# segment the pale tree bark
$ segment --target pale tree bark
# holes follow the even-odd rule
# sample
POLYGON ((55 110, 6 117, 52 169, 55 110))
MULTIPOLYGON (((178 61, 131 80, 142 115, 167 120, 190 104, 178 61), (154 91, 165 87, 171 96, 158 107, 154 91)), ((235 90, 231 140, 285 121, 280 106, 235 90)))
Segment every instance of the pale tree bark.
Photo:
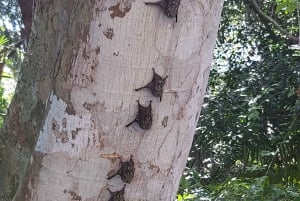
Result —
POLYGON ((1 200, 40 201, 49 201, 80 200, 84 201, 109 200, 110 196, 108 189, 113 192, 121 190, 124 185, 119 175, 107 180, 108 176, 119 168, 120 160, 128 161, 132 155, 135 169, 134 178, 125 188, 125 200, 164 200, 174 200, 181 176, 187 160, 207 83, 223 1, 219 0, 196 0, 182 1, 179 9, 178 22, 165 16, 162 11, 154 6, 147 6, 141 1, 117 1, 105 0, 99 1, 41 0, 36 2, 34 22, 30 40, 29 52, 25 60, 15 96, 10 107, 6 122, 1 134, 0 192, 1 200), (138 109, 137 100, 143 105, 148 105, 152 99, 153 124, 150 130, 143 130, 136 124, 124 127, 135 118, 138 109), (152 79, 152 68, 163 77, 168 76, 164 89, 162 101, 152 95, 148 90, 136 91, 133 90, 146 84, 152 79))

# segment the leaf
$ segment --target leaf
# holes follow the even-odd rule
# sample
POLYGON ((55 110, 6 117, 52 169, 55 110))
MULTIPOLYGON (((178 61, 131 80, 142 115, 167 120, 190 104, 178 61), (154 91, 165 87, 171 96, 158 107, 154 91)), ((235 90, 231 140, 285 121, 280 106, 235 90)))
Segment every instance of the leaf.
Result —
POLYGON ((7 44, 8 40, 6 36, 2 35, 1 37, 0 35, 0 46, 3 46, 6 42, 7 44))
POLYGON ((259 120, 259 112, 256 110, 252 110, 248 116, 248 119, 251 120, 259 120))
POLYGON ((280 11, 284 11, 285 14, 290 14, 294 12, 297 8, 297 1, 295 0, 277 0, 276 3, 277 1, 276 13, 279 13, 280 11))
POLYGON ((1 76, 1 77, 6 78, 13 78, 13 75, 9 74, 11 73, 3 72, 1 76))
POLYGON ((187 200, 195 198, 196 197, 192 194, 188 193, 184 193, 183 196, 184 200, 187 200))
POLYGON ((178 196, 177 194, 177 201, 183 201, 183 197, 179 194, 178 196))

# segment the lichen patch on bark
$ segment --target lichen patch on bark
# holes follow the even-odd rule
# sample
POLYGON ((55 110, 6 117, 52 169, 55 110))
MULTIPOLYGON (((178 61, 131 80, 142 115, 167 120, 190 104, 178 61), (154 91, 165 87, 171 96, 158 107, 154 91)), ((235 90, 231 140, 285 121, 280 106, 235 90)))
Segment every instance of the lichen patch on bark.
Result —
POLYGON ((99 146, 98 137, 98 131, 93 120, 91 120, 91 114, 87 113, 79 116, 77 114, 73 115, 70 115, 66 113, 67 104, 61 99, 59 99, 55 94, 51 94, 49 101, 51 105, 47 116, 45 120, 44 126, 40 133, 35 150, 44 153, 67 152, 71 155, 79 155, 81 151, 85 149, 86 147, 90 148, 99 146))

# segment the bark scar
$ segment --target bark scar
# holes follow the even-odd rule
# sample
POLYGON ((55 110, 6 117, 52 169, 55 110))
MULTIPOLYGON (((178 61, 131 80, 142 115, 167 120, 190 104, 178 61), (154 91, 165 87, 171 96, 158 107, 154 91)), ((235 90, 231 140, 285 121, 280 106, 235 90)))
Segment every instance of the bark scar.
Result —
POLYGON ((168 116, 165 116, 162 122, 162 125, 165 129, 167 127, 168 121, 168 116))
POLYGON ((61 51, 60 48, 57 54, 56 61, 55 59, 53 74, 53 78, 56 79, 59 73, 61 66, 60 68, 61 55, 61 51), (59 66, 58 64, 59 62, 59 66))
POLYGON ((130 11, 131 7, 130 5, 126 5, 124 2, 121 7, 121 3, 116 4, 115 6, 111 6, 109 9, 110 13, 111 12, 110 16, 112 17, 110 18, 118 17, 122 18, 123 17, 127 14, 126 13, 130 11))

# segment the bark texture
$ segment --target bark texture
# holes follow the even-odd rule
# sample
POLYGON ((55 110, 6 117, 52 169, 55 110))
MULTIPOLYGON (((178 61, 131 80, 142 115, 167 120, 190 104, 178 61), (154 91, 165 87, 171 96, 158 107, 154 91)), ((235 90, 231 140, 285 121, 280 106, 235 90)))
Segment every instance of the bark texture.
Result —
POLYGON ((14 99, 10 107, 5 126, 0 136, 1 149, 0 162, 0 195, 2 200, 39 201, 57 200, 108 201, 111 192, 121 191, 125 184, 118 175, 108 180, 119 168, 120 160, 127 161, 132 157, 135 169, 133 180, 125 186, 124 192, 125 200, 161 200, 165 201, 174 200, 181 176, 188 156, 205 91, 223 1, 218 0, 204 1, 206 0, 182 1, 179 9, 178 22, 166 17, 161 10, 151 6, 147 6, 141 1, 126 0, 121 2, 108 0, 96 1, 43 0, 36 2, 35 18, 31 35, 29 53, 25 62, 14 99), (146 106, 152 99, 153 122, 150 130, 143 130, 136 124, 124 127, 135 118, 138 109, 137 101, 146 106), (136 92, 135 89, 145 85, 152 79, 152 68, 163 77, 168 76, 161 101, 146 90, 136 92))

